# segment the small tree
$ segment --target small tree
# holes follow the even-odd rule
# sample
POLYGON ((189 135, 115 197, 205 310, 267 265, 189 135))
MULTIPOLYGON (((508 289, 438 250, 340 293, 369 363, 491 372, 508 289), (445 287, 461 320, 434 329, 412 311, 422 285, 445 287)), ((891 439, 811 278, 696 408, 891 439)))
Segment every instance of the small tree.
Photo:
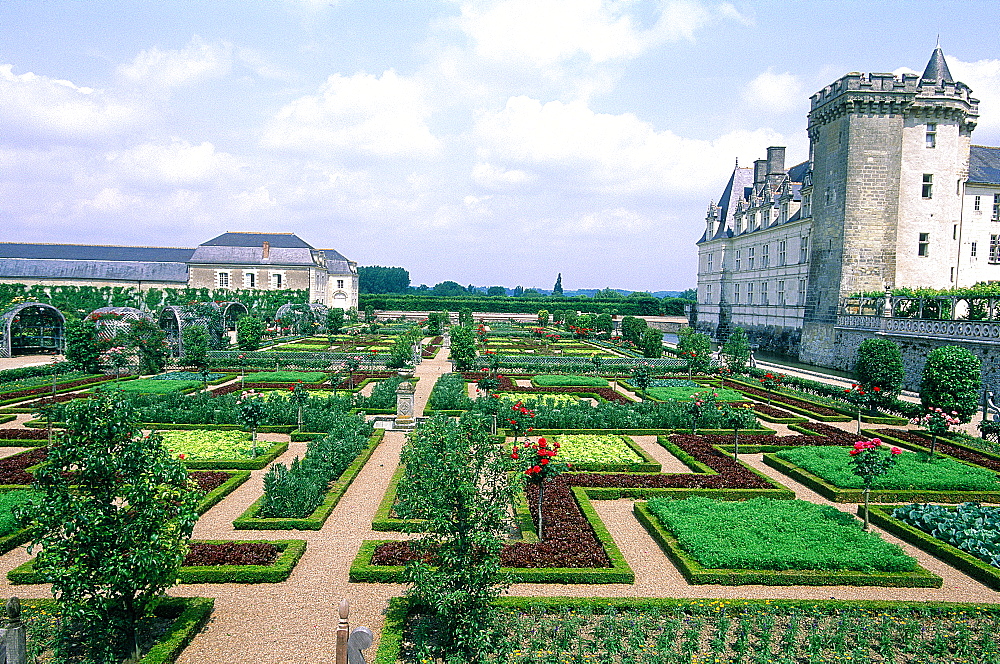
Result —
POLYGON ((750 347, 748 338, 745 330, 741 327, 734 327, 722 349, 722 355, 725 360, 727 368, 734 374, 742 374, 746 373, 750 357, 750 347))
POLYGON ((852 384, 850 389, 844 389, 844 398, 849 402, 855 405, 856 409, 857 429, 857 433, 860 434, 862 425, 862 411, 865 409, 870 409, 880 395, 881 388, 878 385, 870 389, 866 389, 862 385, 852 384))
POLYGON ((733 404, 728 402, 724 402, 718 406, 719 414, 719 427, 732 429, 734 433, 734 460, 738 460, 739 444, 738 434, 740 429, 756 428, 757 424, 757 418, 750 403, 745 403, 733 404))
POLYGON ((643 333, 641 341, 643 355, 648 358, 658 358, 662 357, 663 349, 663 332, 655 328, 647 328, 643 333))
POLYGON ((649 388, 655 376, 655 370, 649 363, 643 363, 634 367, 632 371, 632 383, 643 392, 649 388))
POLYGON ((252 390, 242 392, 237 401, 238 414, 243 424, 249 428, 251 432, 252 453, 254 457, 258 456, 257 437, 257 429, 264 416, 265 405, 262 397, 252 390))
POLYGON ((785 378, 784 374, 774 374, 769 371, 758 379, 763 389, 767 391, 767 403, 770 407, 773 398, 773 394, 779 390, 781 385, 785 378))
POLYGON ((425 640, 417 656, 421 661, 482 662, 496 630, 495 611, 491 604, 512 581, 501 571, 500 556, 507 533, 507 511, 513 497, 507 479, 508 464, 482 416, 468 413, 457 423, 444 416, 436 416, 421 424, 410 436, 402 457, 405 473, 397 492, 396 513, 404 519, 424 519, 408 528, 425 534, 420 540, 410 541, 419 557, 407 565, 405 576, 410 585, 407 596, 430 613, 434 638, 425 640))
POLYGON ((899 346, 888 339, 873 338, 864 340, 860 345, 856 354, 855 369, 856 380, 873 396, 872 405, 883 405, 898 397, 902 389, 905 373, 899 346))
POLYGON ((62 616, 55 648, 57 658, 82 657, 89 662, 117 662, 127 656, 138 659, 137 621, 150 612, 165 589, 175 583, 197 515, 195 507, 199 499, 181 462, 171 458, 157 436, 141 436, 138 413, 121 395, 112 393, 70 403, 65 410, 66 431, 49 447, 46 461, 35 472, 35 487, 42 495, 23 509, 22 518, 35 532, 30 550, 41 549, 34 567, 51 586, 62 616))
POLYGON ((922 381, 920 393, 922 405, 926 408, 939 408, 947 412, 955 411, 962 423, 968 422, 977 410, 982 380, 980 360, 967 349, 956 346, 944 346, 928 352, 922 375, 922 381))
POLYGON ((540 309, 537 313, 537 320, 539 325, 543 327, 547 326, 549 322, 550 315, 548 310, 544 309, 540 309))
POLYGON ((169 354, 169 347, 166 341, 166 334, 160 327, 144 317, 130 321, 126 344, 135 350, 139 363, 138 373, 143 374, 156 374, 162 372, 166 364, 169 354))
POLYGON ((375 307, 373 305, 369 305, 364 309, 365 317, 365 321, 370 323, 375 321, 376 317, 375 311, 375 307))
POLYGON ((518 444, 519 438, 534 429, 530 425, 532 420, 536 415, 533 411, 524 406, 520 400, 510 408, 512 412, 508 417, 508 422, 509 428, 513 434, 515 447, 518 444))
POLYGON ((183 360, 186 365, 194 368, 199 369, 208 365, 208 361, 207 354, 209 346, 209 334, 207 330, 203 325, 196 324, 185 327, 182 334, 184 354, 183 360))
POLYGON ((602 335, 606 338, 611 335, 613 328, 613 323, 611 315, 607 313, 602 313, 597 316, 594 323, 594 327, 599 335, 602 335))
POLYGON ((468 307, 460 307, 458 313, 458 325, 472 327, 474 323, 472 309, 468 307))
POLYGON ((624 316, 621 323, 621 334, 622 338, 636 346, 641 344, 642 335, 647 326, 646 320, 632 316, 624 316))
POLYGON ((707 410, 714 410, 716 406, 717 393, 708 391, 704 391, 693 394, 691 400, 688 404, 688 411, 691 417, 691 434, 696 436, 698 424, 703 413, 707 410))
POLYGON ((341 334, 343 331, 345 320, 345 314, 344 310, 338 307, 333 307, 327 311, 326 322, 328 336, 341 334))
POLYGON ((903 451, 897 447, 892 447, 887 455, 880 439, 875 439, 856 442, 850 452, 852 469, 854 474, 862 478, 863 484, 864 510, 864 530, 869 531, 869 493, 875 482, 891 468, 895 465, 898 455, 903 451))
POLYGON ((470 370, 473 366, 476 357, 475 336, 472 328, 462 326, 452 327, 450 332, 451 340, 451 358, 455 364, 456 369, 460 371, 470 370))
POLYGON ((309 398, 309 393, 301 379, 295 383, 290 389, 292 401, 297 405, 297 428, 298 432, 302 432, 303 418, 303 409, 309 398))
POLYGON ((237 343, 240 350, 247 351, 255 351, 260 349, 266 327, 260 319, 252 316, 244 316, 236 322, 237 336, 237 343))
POLYGON ((952 411, 950 414, 944 411, 940 408, 928 408, 928 412, 922 417, 911 420, 911 423, 923 427, 927 432, 931 434, 931 445, 928 460, 934 458, 936 453, 936 444, 938 437, 943 435, 949 432, 953 426, 959 425, 961 422, 956 411, 952 411))
POLYGON ((99 339, 95 323, 89 320, 85 321, 70 319, 66 325, 66 360, 76 368, 87 373, 95 374, 99 372, 100 356, 105 345, 99 339))
POLYGON ((537 534, 540 541, 544 541, 544 527, 543 516, 544 490, 546 481, 555 477, 569 469, 569 465, 554 461, 561 445, 556 441, 550 446, 545 437, 539 437, 536 442, 526 441, 522 449, 515 443, 512 449, 511 458, 515 463, 524 468, 523 472, 529 484, 534 484, 537 488, 536 517, 537 534))
POLYGON ((679 333, 678 350, 682 359, 687 360, 689 376, 698 373, 707 373, 711 365, 711 339, 706 335, 694 332, 688 328, 683 328, 679 333), (683 330, 687 330, 686 334, 683 330))

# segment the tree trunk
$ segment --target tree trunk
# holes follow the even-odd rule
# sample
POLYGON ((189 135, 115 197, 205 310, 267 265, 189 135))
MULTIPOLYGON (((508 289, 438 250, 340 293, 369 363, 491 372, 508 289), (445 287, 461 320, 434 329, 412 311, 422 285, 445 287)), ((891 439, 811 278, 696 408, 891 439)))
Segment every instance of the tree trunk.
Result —
POLYGON ((930 458, 934 459, 935 455, 936 447, 937 434, 932 434, 932 441, 930 449, 930 458))
POLYGON ((860 435, 862 423, 862 410, 860 402, 857 407, 857 434, 860 435))
POLYGON ((252 452, 254 457, 258 456, 257 435, 257 431, 256 427, 252 427, 252 452))
POLYGON ((539 541, 543 541, 543 513, 542 509, 543 503, 543 499, 544 481, 539 483, 537 510, 537 533, 539 541))
POLYGON ((738 428, 734 428, 734 461, 738 461, 738 428))
POLYGON ((869 497, 870 489, 866 487, 863 491, 864 503, 864 524, 863 528, 866 532, 870 530, 869 511, 869 497))
POLYGON ((301 433, 302 432, 303 418, 303 407, 299 403, 297 411, 297 431, 301 433))

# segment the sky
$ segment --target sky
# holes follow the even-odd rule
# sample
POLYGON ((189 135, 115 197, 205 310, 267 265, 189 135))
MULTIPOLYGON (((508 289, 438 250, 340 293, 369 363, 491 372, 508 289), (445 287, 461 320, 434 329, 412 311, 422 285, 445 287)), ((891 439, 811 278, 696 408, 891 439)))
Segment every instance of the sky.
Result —
POLYGON ((814 1, 588 0, 228 0, 196 1, 0 0, 0 241, 192 247, 226 231, 293 232, 316 248, 335 249, 358 264, 405 267, 414 285, 452 280, 464 284, 551 288, 560 272, 566 289, 682 290, 696 285, 696 246, 708 205, 719 197, 736 161, 748 166, 772 145, 787 146, 787 166, 806 160, 809 96, 848 72, 922 72, 938 37, 952 73, 980 99, 980 121, 972 142, 1000 146, 1000 14, 991 0, 814 1))

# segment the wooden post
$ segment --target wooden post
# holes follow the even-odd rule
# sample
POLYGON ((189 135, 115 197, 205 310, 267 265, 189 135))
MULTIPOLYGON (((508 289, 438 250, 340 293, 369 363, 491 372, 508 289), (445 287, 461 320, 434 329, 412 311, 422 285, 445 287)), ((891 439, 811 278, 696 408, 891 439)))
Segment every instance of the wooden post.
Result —
POLYGON ((338 626, 336 632, 336 645, 335 664, 348 664, 347 653, 347 646, 349 635, 349 623, 348 619, 349 613, 349 601, 344 597, 339 606, 339 617, 338 626))

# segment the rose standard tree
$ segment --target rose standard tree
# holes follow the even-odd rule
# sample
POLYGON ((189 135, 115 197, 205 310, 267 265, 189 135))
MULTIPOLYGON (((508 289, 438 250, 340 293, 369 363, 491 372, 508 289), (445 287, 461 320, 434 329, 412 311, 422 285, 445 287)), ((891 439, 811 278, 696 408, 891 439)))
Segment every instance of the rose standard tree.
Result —
POLYGON ((34 567, 51 586, 61 614, 55 648, 57 658, 73 656, 89 662, 117 662, 126 657, 139 658, 138 624, 153 608, 165 589, 175 583, 195 521, 198 496, 181 462, 171 458, 157 436, 141 436, 137 411, 121 395, 112 393, 70 403, 65 410, 66 431, 52 442, 45 461, 35 472, 35 487, 41 495, 22 509, 21 518, 35 532, 29 551, 41 549, 34 567))
POLYGON ((537 506, 536 511, 537 533, 539 541, 544 541, 543 507, 544 495, 544 489, 546 481, 553 478, 569 469, 569 464, 554 461, 561 445, 556 441, 550 446, 545 438, 541 437, 534 442, 526 441, 522 448, 515 443, 510 457, 515 463, 524 467, 524 473, 529 484, 534 484, 537 488, 537 506))
POLYGON ((869 531, 869 499, 870 491, 876 481, 896 464, 898 455, 903 451, 897 447, 893 447, 886 453, 885 446, 879 438, 869 440, 856 442, 850 452, 850 461, 854 474, 862 478, 864 503, 864 530, 869 531))

